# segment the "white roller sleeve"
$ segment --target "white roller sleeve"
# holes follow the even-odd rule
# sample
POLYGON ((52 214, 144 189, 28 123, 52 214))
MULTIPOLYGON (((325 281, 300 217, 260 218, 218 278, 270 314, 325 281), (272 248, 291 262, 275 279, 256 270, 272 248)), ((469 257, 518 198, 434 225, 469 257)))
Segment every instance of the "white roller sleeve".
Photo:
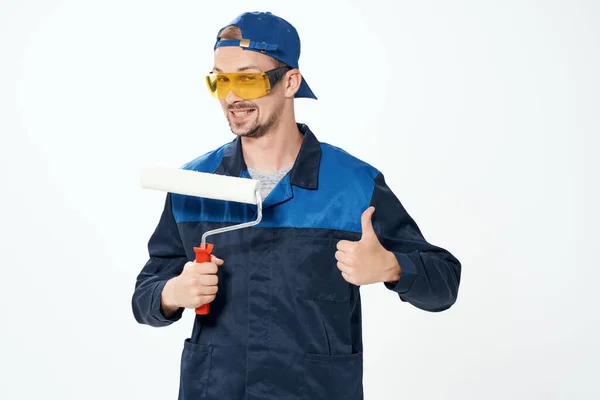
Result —
POLYGON ((256 192, 259 186, 259 181, 251 179, 225 176, 215 174, 186 170, 156 166, 144 166, 141 171, 141 184, 143 188, 168 192, 185 195, 229 201, 253 204, 257 204, 256 192))

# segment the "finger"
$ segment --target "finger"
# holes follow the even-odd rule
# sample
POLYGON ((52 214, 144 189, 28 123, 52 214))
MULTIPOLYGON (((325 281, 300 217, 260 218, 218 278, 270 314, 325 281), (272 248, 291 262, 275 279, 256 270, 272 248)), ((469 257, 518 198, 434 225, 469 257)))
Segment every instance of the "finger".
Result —
POLYGON ((344 272, 342 272, 342 277, 348 282, 352 284, 354 284, 354 280, 351 275, 348 274, 344 272))
POLYGON ((204 274, 206 275, 201 275, 198 279, 198 280, 201 285, 208 286, 214 286, 218 284, 218 276, 215 274, 204 274))
POLYGON ((198 264, 192 261, 187 261, 189 262, 186 262, 183 269, 184 271, 189 270, 195 270, 198 264))
POLYGON ((223 265, 224 261, 221 259, 213 255, 211 255, 211 262, 214 263, 219 266, 223 265))
POLYGON ((342 262, 348 265, 350 265, 350 258, 347 253, 337 250, 335 254, 335 257, 337 261, 342 262))
POLYGON ((199 289, 199 294, 203 296, 210 295, 215 295, 218 291, 218 286, 200 286, 199 289))
POLYGON ((354 270, 352 267, 342 262, 337 262, 337 267, 339 270, 348 274, 352 274, 354 270))
POLYGON ((204 304, 211 303, 217 297, 214 295, 201 295, 198 300, 199 304, 204 304))
POLYGON ((218 271, 218 267, 215 263, 209 262, 205 262, 203 263, 199 263, 195 271, 198 275, 211 274, 216 274, 218 271))
POLYGON ((372 205, 364 211, 361 217, 362 233, 362 239, 371 237, 375 236, 375 232, 372 223, 372 217, 374 213, 375 209, 372 205))
POLYGON ((341 240, 337 243, 336 247, 339 251, 347 253, 351 251, 354 247, 355 246, 355 242, 353 242, 346 240, 341 240))

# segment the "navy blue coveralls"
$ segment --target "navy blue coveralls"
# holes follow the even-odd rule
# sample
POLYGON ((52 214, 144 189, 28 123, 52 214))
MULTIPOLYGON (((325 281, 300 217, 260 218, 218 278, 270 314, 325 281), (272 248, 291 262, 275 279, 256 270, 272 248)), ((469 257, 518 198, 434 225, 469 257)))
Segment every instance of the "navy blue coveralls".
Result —
MULTIPOLYGON (((184 341, 181 362, 179 400, 219 399, 236 400, 359 400, 363 398, 363 372, 360 288, 345 281, 337 268, 335 255, 338 240, 361 240, 361 214, 371 205, 377 207, 372 219, 376 234, 384 247, 395 254, 402 269, 401 279, 395 284, 385 283, 386 288, 397 293, 400 299, 420 309, 434 312, 448 309, 456 301, 462 265, 451 253, 427 242, 416 224, 387 185, 380 171, 336 147, 320 142, 305 124, 298 124, 304 138, 294 166, 263 202, 263 218, 260 225, 209 237, 215 247, 214 254, 225 261, 218 271, 219 289, 208 316, 196 316, 191 336, 184 341)), ((138 276, 132 300, 133 313, 138 322, 156 327, 166 326, 181 319, 183 308, 169 320, 160 311, 161 292, 167 280, 180 274, 185 263, 195 259, 193 248, 198 246, 204 231, 256 219, 256 205, 168 194, 160 221, 148 244, 149 259, 138 276)), ((237 139, 186 164, 182 168, 230 176, 250 178, 242 155, 241 140, 237 139)))

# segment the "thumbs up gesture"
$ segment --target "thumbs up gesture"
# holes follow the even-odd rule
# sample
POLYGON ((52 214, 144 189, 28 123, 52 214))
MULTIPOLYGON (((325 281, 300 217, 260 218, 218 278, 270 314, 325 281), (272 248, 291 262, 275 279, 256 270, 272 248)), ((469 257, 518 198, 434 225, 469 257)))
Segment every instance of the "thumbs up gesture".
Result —
POLYGON ((344 279, 348 282, 355 285, 366 285, 379 282, 391 282, 398 281, 401 270, 397 260, 394 254, 388 251, 381 245, 372 225, 372 218, 375 208, 371 206, 363 212, 361 219, 362 231, 362 238, 358 241, 352 241, 342 240, 337 243, 337 250, 335 256, 337 260, 337 267, 341 272, 344 279))

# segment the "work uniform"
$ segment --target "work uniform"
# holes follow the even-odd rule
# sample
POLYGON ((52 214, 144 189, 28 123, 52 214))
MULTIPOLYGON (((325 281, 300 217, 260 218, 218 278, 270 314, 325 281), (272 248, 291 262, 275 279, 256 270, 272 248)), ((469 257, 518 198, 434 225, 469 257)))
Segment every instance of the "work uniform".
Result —
MULTIPOLYGON (((303 136, 301 148, 292 168, 264 199, 262 222, 253 227, 210 236, 208 242, 214 244, 214 254, 225 261, 218 271, 219 289, 208 315, 196 315, 191 335, 183 343, 179 400, 219 399, 236 400, 363 400, 363 353, 361 319, 361 301, 359 288, 343 279, 334 259, 338 240, 361 240, 361 214, 372 204, 376 209, 372 219, 375 231, 382 245, 396 256, 402 270, 399 282, 382 284, 382 288, 396 292, 401 300, 426 311, 443 311, 455 304, 462 266, 452 254, 427 242, 413 220, 387 185, 381 172, 337 147, 319 142, 306 124, 297 124, 303 136)), ((206 231, 255 219, 258 206, 168 193, 160 221, 149 241, 149 259, 138 277, 132 301, 134 315, 138 322, 157 327, 168 325, 182 318, 182 308, 171 318, 164 317, 160 308, 161 292, 167 280, 180 274, 185 263, 195 259, 194 251, 206 231)), ((250 177, 242 155, 242 141, 238 138, 184 165, 183 169, 236 177, 250 177)))

